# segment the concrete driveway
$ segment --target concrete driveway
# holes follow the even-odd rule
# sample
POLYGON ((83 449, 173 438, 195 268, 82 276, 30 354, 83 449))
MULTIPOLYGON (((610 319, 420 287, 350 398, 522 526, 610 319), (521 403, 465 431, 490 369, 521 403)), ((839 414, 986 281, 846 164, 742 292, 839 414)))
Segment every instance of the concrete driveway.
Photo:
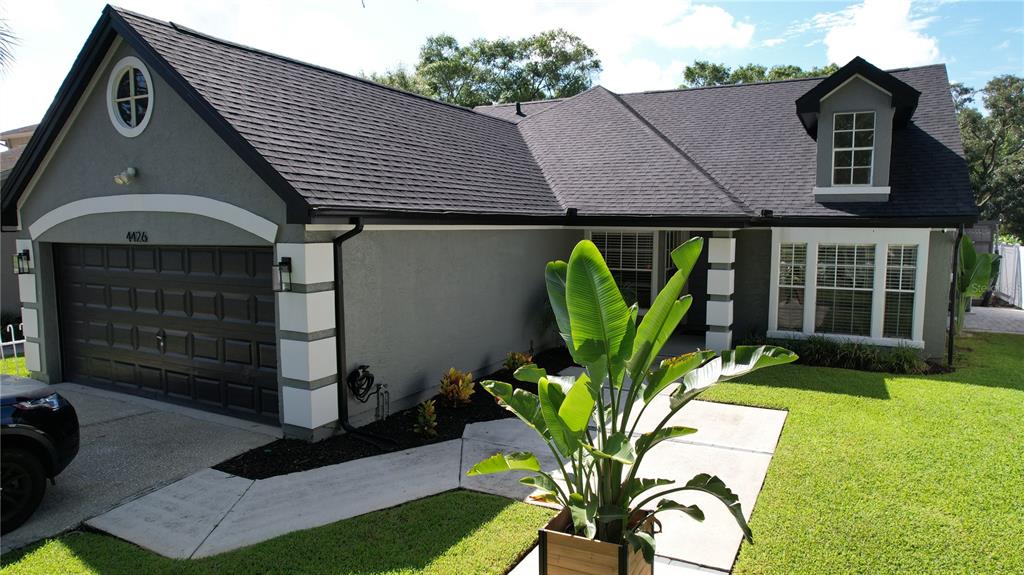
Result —
POLYGON ((272 441, 281 435, 279 428, 69 383, 55 386, 75 407, 80 420, 81 444, 78 456, 48 489, 40 507, 28 522, 2 538, 0 549, 5 552, 76 527, 86 520, 123 503, 250 449, 272 441))

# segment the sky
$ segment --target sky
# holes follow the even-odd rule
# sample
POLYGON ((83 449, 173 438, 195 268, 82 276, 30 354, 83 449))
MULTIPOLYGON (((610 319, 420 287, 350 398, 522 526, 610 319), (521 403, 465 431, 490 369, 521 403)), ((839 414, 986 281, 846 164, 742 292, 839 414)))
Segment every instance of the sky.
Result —
MULTIPOLYGON (((187 26, 208 34, 341 71, 356 74, 383 71, 401 64, 413 67, 425 37, 448 32, 464 43, 476 38, 521 37, 559 26, 577 35, 598 52, 604 68, 596 82, 616 92, 675 88, 681 83, 685 66, 698 59, 736 66, 751 62, 765 65, 792 64, 807 67, 846 62, 858 55, 885 69, 945 62, 951 79, 979 88, 994 76, 1004 74, 1024 75, 1024 1, 895 0, 768 2, 717 2, 694 0, 649 0, 626 2, 554 2, 459 0, 119 0, 120 7, 187 26)), ((0 0, 0 17, 6 18, 19 39, 13 67, 0 77, 0 131, 40 121, 105 5, 100 0, 0 0)))

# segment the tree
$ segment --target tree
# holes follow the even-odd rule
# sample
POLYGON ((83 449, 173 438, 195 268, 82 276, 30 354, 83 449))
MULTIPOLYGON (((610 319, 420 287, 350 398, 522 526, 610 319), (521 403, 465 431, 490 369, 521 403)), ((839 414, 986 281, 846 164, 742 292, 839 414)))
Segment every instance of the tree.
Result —
POLYGON ((996 77, 989 81, 983 90, 978 91, 960 84, 954 84, 950 87, 960 126, 962 139, 976 201, 983 218, 1000 219, 1005 232, 1020 236, 1024 231, 1024 78, 1010 75, 996 77), (988 116, 970 105, 979 95, 988 116))
POLYGON ((835 63, 822 67, 815 67, 807 70, 795 65, 779 65, 768 67, 763 65, 750 63, 733 69, 721 63, 713 63, 706 61, 695 61, 692 65, 687 67, 684 72, 684 82, 680 87, 684 88, 747 83, 827 76, 839 69, 835 63))
POLYGON ((412 75, 401 67, 379 74, 371 74, 369 79, 459 105, 472 106, 501 102, 525 101, 566 97, 577 94, 591 87, 594 76, 602 69, 596 53, 578 37, 558 28, 518 40, 504 38, 495 40, 477 39, 463 46, 453 37, 445 34, 429 37, 421 48, 419 60, 412 75))
POLYGON ((0 73, 6 73, 12 65, 14 60, 14 47, 18 44, 18 40, 6 19, 0 19, 0 73))
POLYGON ((716 85, 730 84, 735 82, 730 82, 730 69, 723 64, 704 61, 695 61, 691 66, 687 66, 684 72, 684 84, 680 87, 700 87, 716 85))
POLYGON ((428 95, 428 90, 421 80, 415 73, 410 73, 404 66, 400 65, 397 67, 380 74, 376 73, 372 73, 367 76, 372 81, 382 84, 388 85, 409 92, 424 95, 428 95))

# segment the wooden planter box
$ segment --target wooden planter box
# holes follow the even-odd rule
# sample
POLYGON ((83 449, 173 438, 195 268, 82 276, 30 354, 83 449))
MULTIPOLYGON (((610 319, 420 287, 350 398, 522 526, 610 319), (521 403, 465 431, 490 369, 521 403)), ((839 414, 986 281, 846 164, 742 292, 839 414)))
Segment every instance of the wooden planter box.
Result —
POLYGON ((571 517, 568 509, 564 509, 539 531, 539 575, 653 575, 653 565, 646 562, 639 551, 633 551, 628 544, 618 545, 579 537, 571 534, 571 517))

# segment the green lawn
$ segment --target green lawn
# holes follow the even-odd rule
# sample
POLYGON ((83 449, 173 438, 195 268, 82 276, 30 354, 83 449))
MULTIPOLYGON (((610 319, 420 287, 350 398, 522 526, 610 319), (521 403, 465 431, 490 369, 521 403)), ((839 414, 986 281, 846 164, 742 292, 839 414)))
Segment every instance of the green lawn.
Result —
POLYGON ((761 371, 740 382, 721 385, 704 394, 704 399, 789 410, 782 436, 752 517, 755 544, 742 546, 735 574, 931 573, 998 574, 1024 573, 1024 336, 977 334, 957 339, 962 348, 956 373, 932 376, 900 376, 793 365, 761 371))
POLYGON ((29 376, 29 373, 25 366, 24 357, 10 357, 0 360, 0 374, 5 375, 10 375, 29 376))
POLYGON ((72 533, 39 545, 18 556, 4 556, 0 573, 43 575, 79 574, 126 575, 230 574, 249 575, 274 573, 388 575, 423 573, 446 574, 501 574, 535 542, 538 529, 550 519, 554 511, 494 496, 464 491, 454 491, 311 530, 296 532, 250 547, 209 558, 194 560, 170 560, 111 537, 90 533, 72 533))

